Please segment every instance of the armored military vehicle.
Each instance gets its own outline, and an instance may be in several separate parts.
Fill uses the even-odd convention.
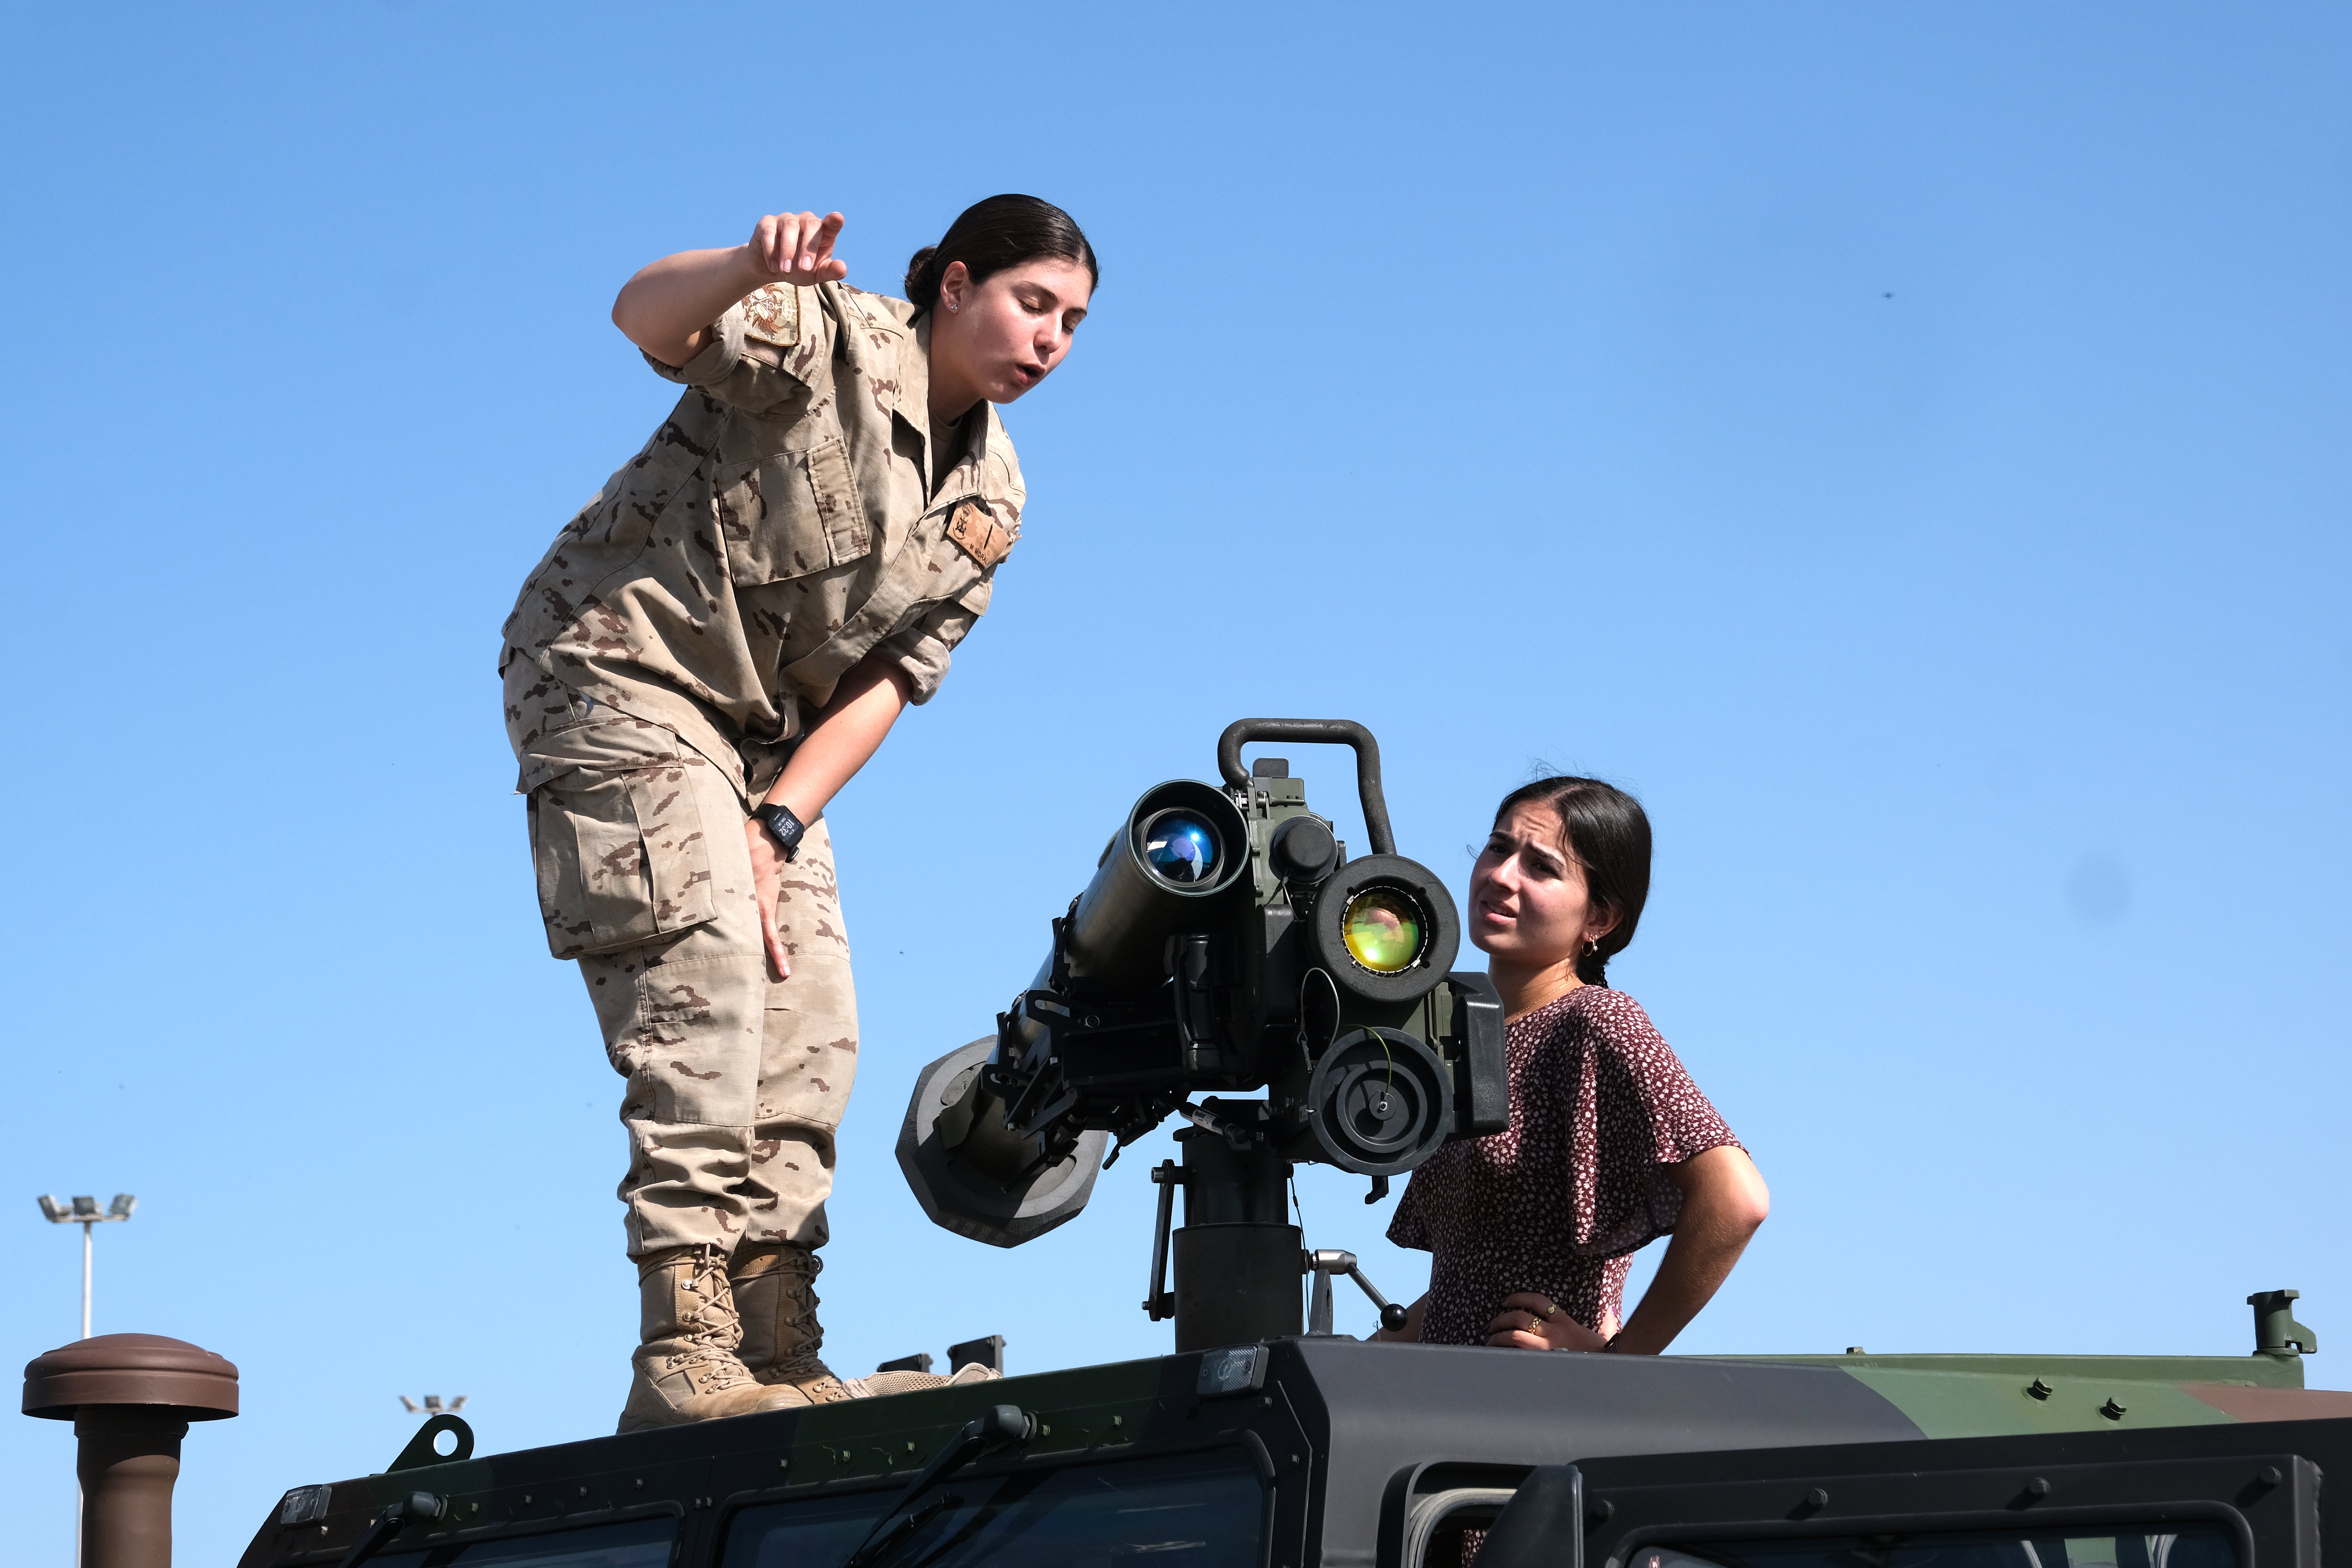
[[[2321,1568],[2321,1542],[2352,1539],[2352,1395],[2305,1390],[2301,1355],[2313,1342],[2279,1290],[2256,1296],[2258,1346],[2248,1357],[1902,1356],[1643,1358],[1369,1343],[1312,1334],[477,1458],[460,1417],[436,1416],[384,1474],[289,1490],[255,1536],[240,1568],[1038,1568],[1123,1563],[1167,1568],[1458,1568],[1468,1531],[1486,1531],[1479,1568]]]
[[[241,1568],[943,1568],[1131,1564],[1143,1568],[2319,1568],[2322,1541],[2352,1539],[2352,1395],[2305,1390],[2294,1290],[2254,1295],[2255,1348],[2246,1357],[1890,1356],[1629,1357],[1360,1342],[1331,1334],[1333,1281],[1351,1276],[1392,1327],[1402,1320],[1343,1251],[1309,1249],[1284,1210],[1292,1163],[1317,1160],[1368,1177],[1374,1197],[1449,1138],[1496,1131],[1508,1115],[1500,1005],[1483,975],[1453,972],[1460,923],[1441,880],[1394,852],[1371,736],[1345,721],[1244,720],[1218,745],[1223,786],[1177,780],[1144,793],[1053,932],[1045,962],[984,1036],[919,1073],[899,1140],[900,1166],[932,1219],[971,1241],[1015,1247],[1076,1214],[1118,1149],[1174,1115],[1183,1161],[1163,1163],[1145,1312],[1174,1321],[1175,1353],[477,1458],[462,1418],[435,1415],[383,1474],[289,1490],[255,1536]],[[1372,853],[1354,861],[1280,759],[1241,766],[1244,744],[1271,739],[1350,744]],[[958,1348],[950,1360],[994,1360],[994,1340]]]

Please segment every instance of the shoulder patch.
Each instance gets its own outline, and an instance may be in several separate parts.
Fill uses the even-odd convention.
[[[800,338],[800,290],[792,285],[780,283],[763,286],[741,301],[747,332],[766,342],[785,346],[796,344]]]
[[[986,510],[970,500],[956,506],[946,530],[947,537],[973,559],[984,572],[994,568],[1010,555],[1018,536],[999,524]]]

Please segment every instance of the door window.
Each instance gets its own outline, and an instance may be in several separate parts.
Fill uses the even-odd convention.
[[[1783,1539],[1740,1542],[1711,1542],[1681,1548],[1650,1547],[1632,1552],[1627,1568],[2238,1568],[2236,1549],[2230,1535],[2218,1527],[2190,1524],[2158,1532],[2102,1532],[1978,1531]]]

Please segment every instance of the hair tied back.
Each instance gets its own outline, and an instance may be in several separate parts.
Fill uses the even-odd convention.
[[[1542,805],[1556,812],[1563,826],[1563,847],[1584,872],[1589,900],[1618,916],[1612,929],[1596,941],[1583,943],[1575,957],[1577,977],[1589,985],[1606,986],[1607,962],[1632,942],[1649,892],[1653,847],[1651,824],[1637,799],[1596,778],[1562,775],[1538,779],[1507,794],[1495,811],[1496,826],[1515,806],[1524,804]]]
[[[937,245],[919,248],[910,260],[906,276],[906,298],[914,305],[916,320],[936,307],[947,267],[961,260],[975,284],[982,282],[998,271],[1046,257],[1083,265],[1092,283],[1099,284],[1099,266],[1088,241],[1074,221],[1060,208],[1034,196],[1008,193],[986,198],[961,213]]]

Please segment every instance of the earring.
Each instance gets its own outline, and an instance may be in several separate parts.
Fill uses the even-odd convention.
[[[960,305],[950,300],[948,304],[948,309],[951,314],[960,311]]]
[[[1586,945],[1585,953],[1586,958],[1591,958],[1598,955],[1598,939],[1589,939]]]

